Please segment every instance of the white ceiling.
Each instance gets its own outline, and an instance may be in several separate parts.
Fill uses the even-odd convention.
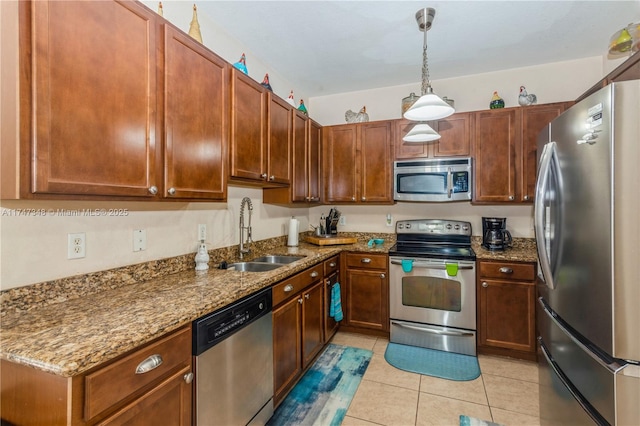
[[[264,64],[306,87],[309,97],[419,82],[421,77],[423,33],[419,31],[415,18],[416,11],[425,7],[435,8],[436,13],[432,28],[428,32],[428,53],[430,77],[435,80],[587,57],[606,55],[610,35],[627,24],[640,21],[640,1],[334,1],[241,1],[197,1],[199,15],[204,14],[245,46],[249,46]]]

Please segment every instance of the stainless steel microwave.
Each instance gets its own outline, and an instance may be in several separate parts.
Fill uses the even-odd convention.
[[[472,158],[466,157],[455,158],[403,160],[394,162],[394,200],[401,201],[434,202],[467,201],[472,199]]]

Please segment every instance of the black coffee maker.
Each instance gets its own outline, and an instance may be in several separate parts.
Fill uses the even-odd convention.
[[[511,247],[512,237],[510,233],[506,228],[506,218],[494,218],[482,217],[483,233],[483,239],[482,246],[489,250],[499,251],[509,247]]]

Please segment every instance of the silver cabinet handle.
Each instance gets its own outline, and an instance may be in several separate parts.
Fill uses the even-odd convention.
[[[303,299],[301,298],[299,298],[298,301],[299,304],[302,304],[303,303]]]
[[[175,195],[176,191],[176,189],[172,187],[168,189],[168,194],[172,196]]]
[[[383,273],[381,275],[380,273],[380,278],[383,279],[387,276]]]
[[[511,195],[507,198],[511,201],[512,201],[516,198],[512,195]]]
[[[366,197],[362,196],[361,199],[362,201],[366,201]]]
[[[513,269],[506,267],[501,267],[499,270],[499,272],[506,274],[511,274],[513,273]]]
[[[488,283],[486,282],[482,282],[482,287],[486,288],[488,287]]]
[[[183,376],[184,381],[188,384],[192,383],[194,376],[194,375],[191,371]]]
[[[158,188],[156,186],[152,186],[148,188],[148,192],[153,195],[156,195],[158,192]]]
[[[331,283],[330,279],[326,278],[328,279],[325,279],[325,284],[326,286],[330,286],[331,284]]]
[[[355,201],[355,196],[352,196],[351,200],[354,201]]]
[[[137,367],[135,373],[138,374],[143,374],[148,372],[160,366],[163,362],[162,358],[159,354],[155,354],[150,356],[140,363]]]
[[[312,278],[316,278],[319,274],[317,271],[313,271],[310,275]]]
[[[266,179],[267,177],[267,173],[262,173],[260,176],[261,178]]]
[[[332,262],[328,265],[331,267],[332,267],[332,268],[337,266],[338,265],[334,262]]]
[[[284,292],[290,292],[294,290],[294,286],[290,284],[287,284],[284,288]]]
[[[305,300],[306,299],[309,299],[310,297],[310,293],[309,295],[308,293],[304,295]]]
[[[276,176],[272,175],[270,176],[269,177],[269,181],[272,181],[276,178],[274,177]]]
[[[524,197],[524,200],[529,200],[529,196],[528,195],[524,195],[523,199]]]
[[[363,258],[362,260],[361,258],[361,263],[367,263],[365,264],[371,263],[371,259],[369,258]]]
[[[310,201],[311,201],[315,202],[320,200],[320,198],[318,197],[310,197]]]

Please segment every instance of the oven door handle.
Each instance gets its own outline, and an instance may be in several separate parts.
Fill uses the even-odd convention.
[[[443,330],[435,329],[427,327],[414,326],[398,322],[394,322],[394,325],[401,327],[424,332],[434,334],[449,336],[474,336],[474,333],[470,332],[454,331]]]
[[[446,270],[446,264],[439,265],[441,264],[435,264],[435,265],[427,263],[420,262],[414,260],[413,265],[414,268],[434,269],[441,270]],[[472,265],[458,264],[458,269],[472,269],[475,267]],[[402,260],[390,260],[390,263],[394,265],[402,265]]]

